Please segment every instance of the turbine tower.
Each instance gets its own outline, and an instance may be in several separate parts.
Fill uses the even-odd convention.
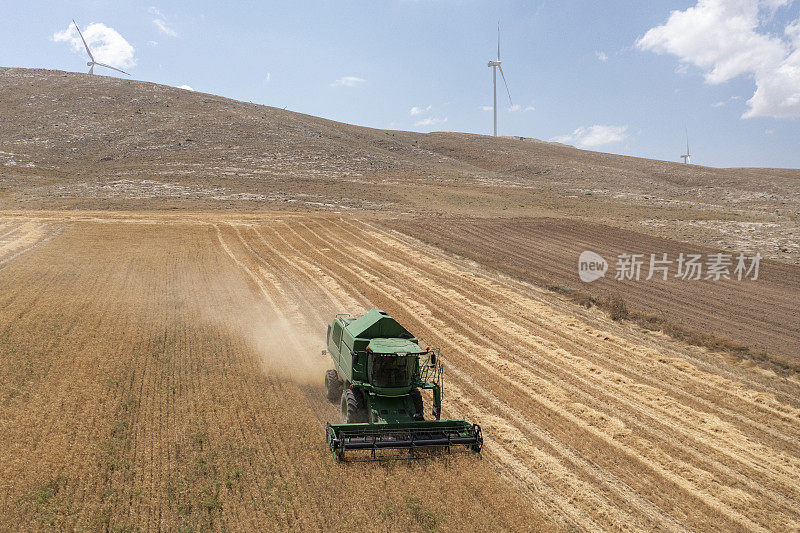
[[[681,154],[681,158],[684,160],[684,164],[691,164],[691,159],[689,145],[688,132],[688,128],[686,131],[686,137],[687,147],[686,154],[682,155]]]
[[[508,93],[509,102],[513,105],[507,83],[502,70],[500,56],[500,32],[499,21],[498,23],[497,57],[496,61],[491,59],[488,63],[488,67],[493,69],[493,103],[494,125],[493,133],[496,138],[497,134],[497,99],[496,90],[497,82],[496,78],[497,70],[499,69]]]
[[[95,65],[105,67],[122,73],[127,75],[131,75],[130,74],[120,69],[114,67],[107,64],[96,62],[77,24],[73,18],[73,23],[75,26],[84,45],[90,60],[87,64],[90,68],[88,72],[90,74],[94,74],[93,70]]]

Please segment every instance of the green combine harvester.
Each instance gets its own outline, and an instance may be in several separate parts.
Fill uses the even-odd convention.
[[[445,448],[448,452],[454,447],[464,447],[480,453],[483,441],[480,427],[465,420],[440,420],[443,383],[443,367],[440,362],[438,350],[420,346],[418,339],[385,312],[374,309],[357,318],[339,314],[328,327],[327,344],[335,369],[327,371],[325,378],[327,398],[332,402],[341,402],[342,424],[328,424],[326,431],[328,444],[336,460],[344,460],[347,451],[369,451],[368,459],[375,459],[378,450],[409,449],[413,458],[416,450],[426,448]],[[431,389],[433,394],[432,420],[425,420],[420,389]]]

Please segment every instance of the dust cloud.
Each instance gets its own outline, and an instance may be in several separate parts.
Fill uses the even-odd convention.
[[[220,274],[203,284],[209,290],[200,296],[194,291],[185,299],[189,305],[195,306],[202,319],[234,340],[234,346],[241,346],[253,352],[267,374],[290,380],[302,385],[321,385],[325,370],[332,367],[329,357],[321,353],[326,347],[326,330],[325,313],[312,313],[320,317],[312,322],[308,310],[300,307],[313,305],[311,301],[297,301],[287,305],[278,305],[270,294],[247,283],[240,272],[230,272],[227,276]],[[235,302],[229,305],[220,305],[221,301]],[[220,298],[224,293],[230,298]]]

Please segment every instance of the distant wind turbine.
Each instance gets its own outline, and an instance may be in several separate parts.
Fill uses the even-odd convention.
[[[491,59],[488,63],[488,67],[493,68],[493,102],[494,124],[493,132],[495,137],[497,136],[497,106],[496,85],[497,87],[496,76],[497,70],[499,69],[508,93],[509,102],[513,105],[507,83],[502,70],[500,56],[500,32],[499,21],[498,23],[497,59],[493,61]]]
[[[688,128],[686,131],[686,137],[687,147],[686,154],[682,155],[681,156],[681,157],[684,161],[685,164],[691,164],[691,159],[689,145],[688,132]]]
[[[95,65],[105,67],[122,73],[127,75],[131,75],[130,74],[122,70],[106,64],[95,61],[93,56],[77,24],[73,18],[73,21],[81,39],[89,56],[90,60],[86,65],[91,67],[88,72],[90,74],[94,74],[93,70]]]

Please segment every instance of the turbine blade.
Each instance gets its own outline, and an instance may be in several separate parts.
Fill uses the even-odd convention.
[[[94,61],[93,55],[92,54],[77,24],[73,18],[73,24],[74,22],[76,28],[88,54],[91,60]]]
[[[687,155],[689,155],[690,154],[689,147],[688,128],[687,127],[686,131],[687,149]]]
[[[498,20],[497,33],[498,31],[497,42],[497,60],[500,61],[500,25]]]
[[[127,75],[131,75],[130,74],[122,70],[106,64],[100,63],[96,63],[97,65],[105,67],[113,70],[118,71]]]
[[[512,99],[511,98],[509,89],[501,66],[499,64],[498,66],[499,70],[503,79],[507,92],[509,99],[510,104],[513,105]]]

